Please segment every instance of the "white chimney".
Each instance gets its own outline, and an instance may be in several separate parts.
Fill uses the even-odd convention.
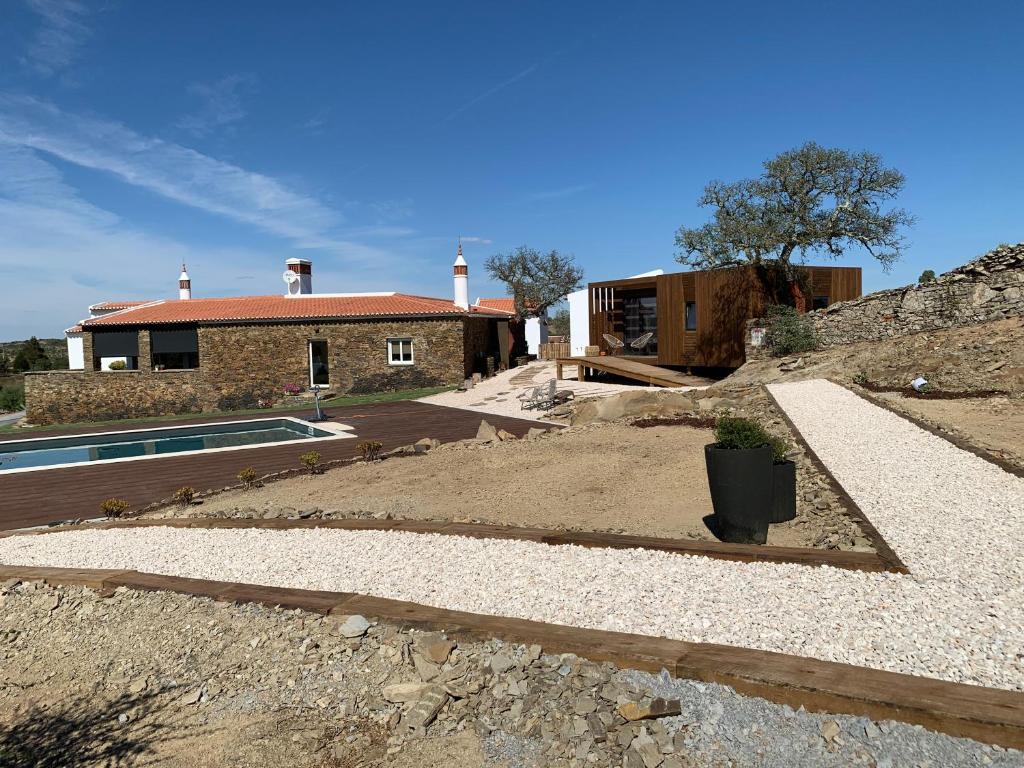
[[[188,300],[192,298],[191,293],[191,281],[186,269],[186,265],[183,263],[181,272],[179,278],[179,300]]]
[[[286,261],[286,269],[283,278],[287,286],[287,291],[286,295],[290,297],[295,296],[312,294],[311,271],[312,263],[308,260],[289,257]]]
[[[454,304],[465,310],[469,310],[468,270],[468,266],[463,256],[462,251],[461,242],[459,242],[457,256],[454,265]]]

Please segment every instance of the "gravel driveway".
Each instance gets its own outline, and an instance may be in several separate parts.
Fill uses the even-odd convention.
[[[1024,531],[1024,482],[825,381],[773,386],[771,390],[811,445],[911,568],[912,575],[864,573],[787,564],[741,563],[640,550],[607,550],[384,531],[135,529],[81,530],[0,540],[0,562],[21,565],[135,569],[172,575],[305,588],[357,592],[462,610],[580,626],[750,647],[1000,688],[1024,690],[1024,580],[1019,559]]]

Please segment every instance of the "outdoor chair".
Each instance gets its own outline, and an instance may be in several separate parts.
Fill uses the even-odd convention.
[[[603,334],[602,336],[609,348],[610,354],[614,355],[617,352],[623,350],[625,346],[624,342],[616,337],[609,334]]]
[[[638,355],[654,338],[654,332],[647,332],[633,340],[629,345]]]
[[[516,397],[520,402],[522,410],[540,407],[546,396],[545,388],[542,386],[538,386],[523,391]]]

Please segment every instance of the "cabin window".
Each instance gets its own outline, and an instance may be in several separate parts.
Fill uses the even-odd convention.
[[[138,369],[139,346],[138,341],[138,331],[97,331],[92,334],[93,350],[93,370],[134,370]]]
[[[812,309],[816,310],[828,307],[830,303],[828,295],[814,295],[812,302]]]
[[[396,338],[387,340],[388,352],[388,361],[390,365],[414,365],[414,358],[413,343],[412,339],[406,338],[400,339]]]
[[[199,368],[198,333],[196,328],[190,329],[164,330],[154,330],[150,332],[152,366],[154,370],[183,370]]]
[[[310,380],[310,388],[326,388],[329,384],[328,341],[320,339],[321,340],[310,340],[308,344]]]
[[[696,302],[692,301],[685,302],[685,330],[689,331],[693,331],[697,329],[697,311]]]

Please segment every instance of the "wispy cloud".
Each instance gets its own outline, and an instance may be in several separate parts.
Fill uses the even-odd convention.
[[[588,190],[592,188],[593,184],[578,184],[560,188],[536,192],[526,196],[529,201],[547,201],[566,198]]]
[[[462,236],[460,240],[464,243],[475,243],[485,245],[491,245],[493,240],[475,236]]]
[[[313,197],[294,190],[277,179],[224,162],[173,142],[142,136],[117,122],[64,112],[52,104],[34,98],[0,94],[0,142],[41,151],[76,165],[112,174],[125,182],[184,205],[244,223],[271,234],[290,240],[295,247],[321,249],[350,260],[372,260],[386,256],[378,249],[345,238],[343,214]]]
[[[29,44],[24,61],[40,74],[50,76],[65,70],[77,57],[82,46],[92,33],[85,21],[89,11],[79,0],[27,0],[28,7],[41,17],[41,26]]]
[[[472,99],[463,104],[446,116],[441,122],[448,122],[466,111],[472,107],[502,90],[527,77],[537,70],[541,64],[535,63],[509,78],[486,90]]]
[[[245,98],[255,94],[258,89],[258,78],[252,74],[233,74],[211,83],[194,83],[188,86],[188,92],[199,100],[200,105],[197,111],[180,119],[177,125],[197,137],[205,137],[220,129],[228,127],[244,118],[247,113],[244,103]]]

